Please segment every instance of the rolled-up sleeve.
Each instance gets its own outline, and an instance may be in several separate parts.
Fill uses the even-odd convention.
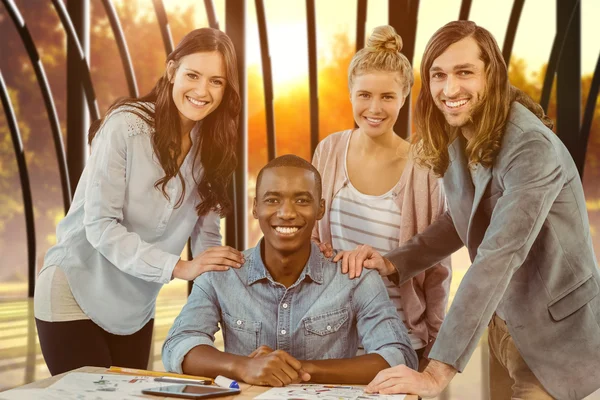
[[[199,217],[191,236],[191,241],[192,253],[194,257],[201,253],[208,248],[222,245],[222,236],[220,230],[220,217],[215,211],[211,211],[203,216]]]
[[[195,347],[201,345],[208,345],[214,347],[215,333],[219,330],[218,323],[220,319],[220,308],[213,289],[208,277],[211,273],[206,273],[197,278],[187,302],[168,333],[162,349],[162,359],[165,369],[170,372],[183,373],[182,366],[185,355]]]
[[[174,267],[179,260],[179,256],[163,251],[155,245],[145,242],[137,233],[128,231],[122,223],[126,187],[128,122],[126,118],[127,112],[118,112],[109,116],[93,141],[92,153],[86,167],[87,183],[85,188],[84,221],[86,237],[90,244],[110,262],[124,272],[147,281],[165,283],[170,281]]]
[[[360,340],[368,354],[379,354],[391,367],[402,364],[414,369],[418,369],[418,361],[417,356],[411,345],[406,328],[398,315],[395,307],[389,298],[383,281],[375,271],[364,271],[357,283],[352,299],[352,305],[357,316],[357,327]]]

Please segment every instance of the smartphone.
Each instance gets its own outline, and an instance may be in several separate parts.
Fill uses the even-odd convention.
[[[141,390],[143,394],[153,395],[167,397],[173,397],[191,399],[195,399],[225,396],[231,396],[242,393],[240,389],[223,388],[214,386],[208,386],[192,385],[186,384],[188,385],[172,385]]]

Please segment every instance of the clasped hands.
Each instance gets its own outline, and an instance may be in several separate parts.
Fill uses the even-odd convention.
[[[405,393],[417,394],[423,397],[437,397],[457,372],[452,367],[437,361],[433,360],[422,374],[404,365],[400,365],[380,371],[365,389],[365,393],[378,393],[382,394]],[[263,344],[249,355],[247,361],[241,364],[240,376],[244,382],[255,385],[279,387],[295,383],[307,382],[311,379],[309,363],[303,363],[282,350],[274,350]]]
[[[240,372],[239,374],[244,382],[255,385],[279,387],[294,383],[308,382],[311,378],[310,374],[305,370],[306,366],[300,361],[293,357],[288,353],[282,350],[274,350],[268,346],[262,345],[251,353],[246,361],[240,365]]]

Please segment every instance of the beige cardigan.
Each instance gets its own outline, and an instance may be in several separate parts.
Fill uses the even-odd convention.
[[[410,333],[414,334],[428,344],[425,354],[426,357],[434,342],[445,315],[451,278],[451,268],[450,257],[414,278],[400,286],[401,303],[406,316],[406,326]],[[411,158],[408,162],[397,186],[395,200],[402,214],[399,245],[425,229],[445,210],[445,198],[437,177],[430,171],[417,165]],[[344,164],[345,152],[352,130],[347,130],[332,134],[320,142],[311,161],[321,173],[326,210],[324,217],[315,226],[311,239],[316,242],[332,243],[329,221],[329,212],[333,198],[348,180]]]

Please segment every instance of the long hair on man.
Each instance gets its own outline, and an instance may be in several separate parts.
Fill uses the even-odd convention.
[[[222,102],[216,109],[202,120],[200,143],[194,156],[194,172],[198,158],[203,166],[203,175],[197,183],[200,202],[196,209],[199,217],[213,210],[224,216],[232,208],[227,193],[227,186],[237,163],[236,149],[238,121],[241,105],[238,77],[237,60],[233,44],[228,36],[219,30],[208,28],[201,28],[189,32],[167,57],[167,66],[171,60],[177,68],[182,57],[195,53],[217,51],[222,54],[226,67],[226,86]],[[182,184],[183,190],[176,205],[179,206],[183,200],[186,188],[177,161],[181,153],[181,122],[178,110],[172,98],[173,84],[169,81],[168,68],[149,93],[139,98],[127,98],[119,100],[110,107],[104,118],[96,121],[90,127],[88,139],[90,145],[107,115],[122,106],[127,106],[134,113],[155,129],[152,135],[153,150],[166,175],[155,183],[155,187],[160,189],[167,199],[166,185],[171,178],[178,176]]]
[[[478,163],[486,167],[491,166],[499,150],[511,102],[511,88],[508,78],[507,67],[497,43],[490,32],[471,21],[453,21],[440,28],[427,43],[420,68],[422,85],[417,101],[415,111],[417,134],[414,140],[417,146],[417,159],[419,163],[430,168],[439,176],[443,176],[449,164],[448,144],[460,133],[460,128],[451,127],[435,104],[430,89],[430,69],[434,61],[451,45],[467,37],[472,37],[478,45],[480,58],[484,63],[486,84],[484,93],[477,107],[471,116],[475,132],[465,150],[470,165]]]

